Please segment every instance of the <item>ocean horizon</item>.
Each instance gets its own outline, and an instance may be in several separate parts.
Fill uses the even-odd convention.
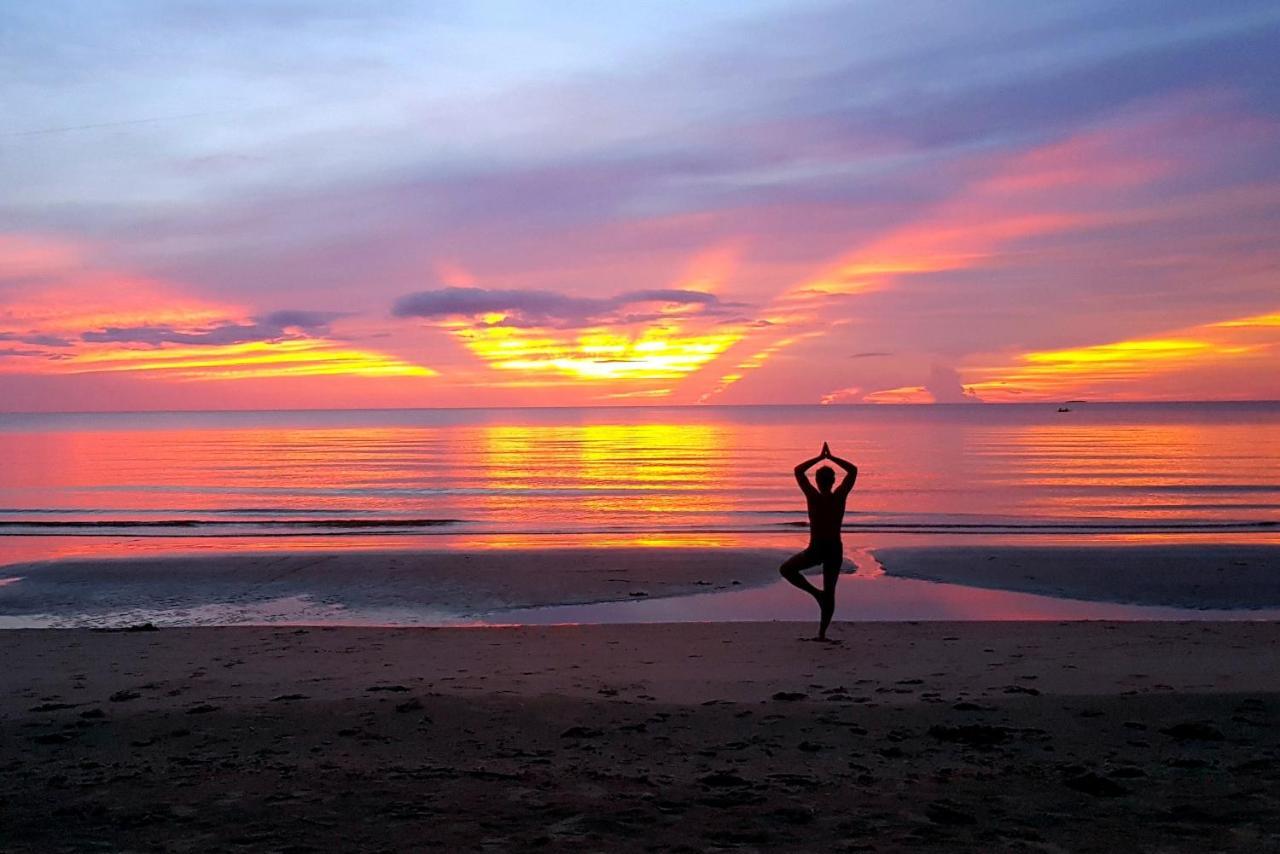
[[[789,469],[827,441],[861,468],[846,520],[846,532],[892,543],[895,537],[1055,539],[1106,536],[1151,541],[1208,534],[1253,542],[1277,539],[1280,504],[1280,402],[1120,403],[1016,404],[415,409],[0,414],[7,463],[0,475],[0,561],[11,562],[85,552],[71,541],[92,537],[100,551],[254,548],[283,540],[317,541],[339,548],[404,546],[420,539],[438,548],[456,545],[608,540],[609,544],[785,545],[803,537],[804,511]]]
[[[251,407],[119,409],[11,410],[0,410],[0,419],[11,418],[76,416],[205,415],[268,413],[279,416],[294,413],[505,411],[599,410],[762,409],[788,408],[859,409],[1016,408],[1040,409],[1075,405],[1097,407],[1168,407],[1197,406],[1225,407],[1280,406],[1280,399],[1238,399],[1100,400],[1078,399],[1024,401],[985,401],[977,399],[961,401],[903,402],[760,403],[734,404],[712,402],[678,403],[602,403],[587,405],[551,405],[523,404],[519,406],[400,406],[292,407],[269,408]]]

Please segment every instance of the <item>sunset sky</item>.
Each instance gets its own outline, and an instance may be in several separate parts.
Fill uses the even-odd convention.
[[[229,408],[1243,399],[1280,399],[1280,6],[1275,0],[1087,2],[444,2],[53,0],[0,6],[0,411]]]

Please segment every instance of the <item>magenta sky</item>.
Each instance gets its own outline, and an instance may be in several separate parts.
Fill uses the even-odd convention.
[[[54,2],[0,8],[0,410],[1010,400],[1280,398],[1280,7],[1273,2],[1070,2],[376,3]]]

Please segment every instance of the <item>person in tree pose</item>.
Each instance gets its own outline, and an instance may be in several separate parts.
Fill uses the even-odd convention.
[[[826,633],[835,609],[835,591],[843,561],[841,530],[847,497],[854,486],[857,475],[857,466],[832,454],[824,441],[821,454],[801,463],[794,468],[795,479],[806,498],[811,541],[805,549],[787,560],[780,567],[780,573],[788,582],[813,596],[820,605],[820,623],[817,640],[827,641]],[[814,465],[828,459],[846,473],[839,485],[835,486],[835,471],[829,466],[823,466],[814,473],[813,484],[806,473]],[[823,589],[817,588],[804,577],[801,571],[820,564],[823,568]]]

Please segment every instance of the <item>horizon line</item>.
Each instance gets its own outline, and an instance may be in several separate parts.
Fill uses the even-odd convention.
[[[634,410],[639,409],[668,409],[791,408],[810,407],[828,409],[855,408],[879,409],[890,408],[1053,406],[1172,405],[1223,405],[1280,404],[1279,399],[1110,400],[1090,401],[1085,398],[1061,401],[1005,401],[995,402],[973,401],[954,402],[836,403],[761,403],[739,404],[703,403],[659,404],[595,404],[548,406],[424,406],[392,407],[288,407],[284,408],[160,409],[104,410],[0,410],[0,416],[195,414],[246,413],[362,412],[468,411],[526,410],[542,411],[596,409]]]

